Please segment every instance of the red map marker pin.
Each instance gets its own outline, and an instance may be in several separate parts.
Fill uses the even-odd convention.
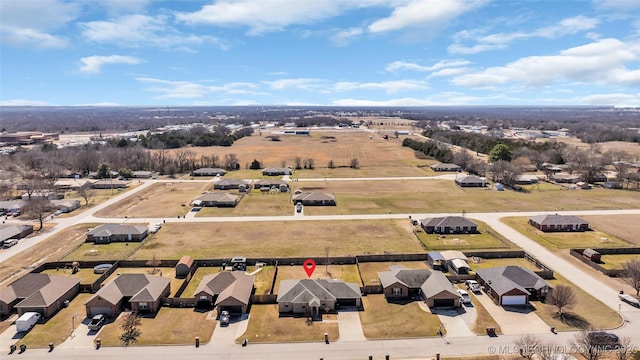
[[[314,271],[315,271],[316,265],[315,261],[312,259],[308,259],[304,261],[303,266],[303,267],[309,278],[310,278]]]

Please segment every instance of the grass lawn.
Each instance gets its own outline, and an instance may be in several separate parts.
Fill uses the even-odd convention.
[[[200,266],[193,275],[187,286],[181,295],[182,299],[183,298],[193,297],[195,291],[199,285],[204,276],[217,273],[221,271],[220,267],[215,266],[211,266],[205,267]]]
[[[640,259],[640,254],[612,254],[610,255],[601,255],[601,264],[598,264],[606,269],[617,270],[622,270],[624,263],[633,259]]]
[[[409,269],[426,269],[430,270],[430,267],[423,261],[409,261],[405,262],[364,262],[358,264],[362,279],[366,285],[379,285],[378,272],[390,271],[390,266],[402,266]]]
[[[551,190],[542,189],[529,192],[502,191],[502,192],[472,188],[460,188],[451,180],[427,179],[422,180],[366,181],[323,181],[297,182],[293,183],[293,190],[314,191],[334,193],[337,199],[337,206],[309,206],[304,209],[307,215],[357,214],[404,213],[447,212],[453,213],[472,212],[584,210],[634,208],[640,201],[640,192],[617,192],[604,189],[595,189],[587,191]]]
[[[193,344],[196,336],[200,338],[201,344],[208,343],[210,340],[216,325],[216,316],[209,312],[197,312],[192,308],[176,308],[162,307],[155,317],[143,317],[140,328],[141,334],[137,342],[129,346],[144,345],[166,345]],[[105,326],[99,335],[103,346],[121,346],[119,337],[123,331],[119,328],[123,320],[122,314],[119,318]]]
[[[128,243],[116,242],[108,244],[96,244],[86,242],[77,247],[74,251],[63,258],[62,261],[78,261],[121,260],[126,259],[135,251],[137,247],[141,246],[141,243],[137,242]]]
[[[540,270],[533,262],[529,261],[524,258],[506,258],[486,259],[482,258],[481,262],[475,263],[477,262],[470,261],[470,265],[474,270],[486,268],[505,266],[518,266],[529,269],[533,271],[537,271]]]
[[[308,341],[324,341],[324,334],[328,333],[330,341],[334,341],[338,339],[339,335],[337,322],[328,323],[320,321],[315,321],[307,324],[306,317],[279,317],[278,306],[274,304],[264,305],[258,305],[254,304],[251,308],[248,326],[246,332],[236,340],[239,342],[243,339],[248,339],[249,343],[267,343]]]
[[[237,206],[232,208],[228,207],[219,208],[217,207],[204,207],[195,215],[198,217],[224,216],[268,216],[291,215],[294,213],[294,207],[291,201],[291,194],[278,192],[276,193],[264,193],[253,190],[250,195],[243,196]]]
[[[498,234],[491,230],[489,226],[478,220],[473,221],[478,224],[479,234],[452,234],[446,235],[428,234],[422,230],[416,233],[418,238],[422,241],[429,250],[454,250],[487,249],[495,249],[516,248],[516,245],[505,239]]]
[[[78,313],[78,317],[75,320],[75,326],[85,320],[86,310],[84,304],[93,294],[79,294],[70,302],[69,307],[63,308],[55,315],[43,324],[37,324],[20,340],[15,344],[26,344],[27,348],[38,347],[47,347],[50,342],[58,345],[65,341],[70,336],[72,329],[72,318],[75,313]]]
[[[577,304],[573,308],[569,308],[564,311],[569,315],[566,321],[561,321],[557,316],[557,308],[552,305],[543,303],[539,301],[532,301],[531,303],[536,309],[538,316],[550,326],[555,326],[557,330],[576,330],[593,328],[594,329],[610,329],[614,328],[620,324],[622,319],[619,313],[610,308],[581,289],[557,274],[555,274],[556,279],[546,280],[553,286],[561,285],[559,284],[570,286],[574,291],[578,300]]]
[[[325,258],[325,247],[330,247],[330,255],[335,256],[366,254],[401,253],[420,253],[424,251],[412,232],[409,221],[401,220],[342,220],[340,221],[315,221],[206,223],[168,223],[152,238],[144,242],[143,246],[132,255],[131,259],[150,259],[155,254],[157,259],[178,259],[187,254],[196,259],[219,258],[230,258],[239,254],[248,257],[258,258],[299,256]]]
[[[369,339],[410,338],[418,337],[437,336],[437,332],[440,328],[441,324],[437,315],[432,314],[421,309],[417,302],[414,301],[406,303],[389,303],[382,294],[364,296],[362,299],[365,310],[359,313],[365,337]]]
[[[548,248],[555,251],[572,248],[579,248],[620,247],[627,247],[632,245],[625,241],[600,231],[596,230],[581,232],[543,232],[528,224],[528,217],[509,217],[501,219],[503,222],[535,241]]]
[[[75,278],[79,279],[81,284],[91,284],[95,282],[102,274],[94,274],[93,268],[84,268],[80,269],[77,273],[73,274],[69,268],[65,269],[62,268],[58,270],[56,269],[50,269],[42,271],[42,273],[47,274],[53,275],[66,276]]]
[[[254,285],[256,295],[263,295],[268,294],[272,283],[275,270],[275,266],[263,266],[262,270],[255,274]]]
[[[157,183],[98,212],[95,215],[99,217],[123,217],[133,218],[156,217],[174,217],[185,214],[189,211],[189,206],[182,206],[182,204],[188,204],[196,197],[204,191],[209,190],[213,185],[213,183],[191,182],[182,182],[178,181],[167,183]]]
[[[358,284],[359,287],[361,284],[356,265],[329,265],[327,273],[326,266],[318,262],[316,269],[310,278],[317,279],[337,279]],[[292,266],[288,265],[278,265],[278,273],[274,290],[274,294],[277,294],[280,281],[291,279],[307,279],[308,277],[302,265],[296,265]]]
[[[640,233],[640,215],[609,215],[607,216],[583,216],[584,219],[590,222],[591,227],[602,231],[613,236],[633,244],[633,246],[640,246],[640,237],[636,235]],[[624,223],[624,227],[620,225]]]

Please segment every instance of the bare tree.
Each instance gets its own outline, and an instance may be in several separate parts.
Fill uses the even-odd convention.
[[[141,324],[141,320],[137,313],[131,312],[124,317],[124,322],[120,325],[120,329],[123,331],[119,338],[122,343],[126,346],[136,342],[141,334],[139,327]]]
[[[296,170],[302,169],[302,158],[298,156],[297,155],[294,159],[295,167]]]
[[[328,276],[329,272],[330,258],[329,259],[330,249],[332,249],[328,246],[325,246],[325,259],[326,257],[325,263],[326,267],[325,271]]]
[[[535,357],[536,353],[540,352],[540,348],[542,343],[540,339],[532,334],[521,335],[521,336],[515,340],[514,344],[515,344],[521,356],[526,359],[532,359]]]
[[[91,187],[93,186],[88,182],[87,182],[81,186],[77,189],[77,193],[85,200],[85,205],[89,206],[88,205],[90,200],[95,194],[95,190]]]
[[[282,167],[286,167],[286,160],[284,159],[280,162],[280,166]]]
[[[38,230],[41,230],[43,227],[43,221],[47,214],[53,210],[53,205],[50,200],[44,197],[36,196],[31,199],[26,205],[22,207],[22,210],[27,217],[37,219],[40,226]]]
[[[157,268],[161,263],[161,261],[156,259],[155,253],[152,257],[152,259],[147,261],[145,264],[148,266],[152,266],[153,267],[152,272],[151,274],[155,274],[158,271]]]
[[[617,360],[629,360],[633,358],[635,350],[631,338],[627,337],[621,337],[619,343],[620,346],[615,350],[615,356]]]
[[[229,154],[226,154],[224,158],[224,163],[227,170],[236,170],[238,166],[239,162],[237,155],[233,153]]]
[[[328,168],[330,169],[334,169],[335,167],[334,161],[333,160],[329,160],[328,164]]]
[[[313,158],[309,158],[305,160],[306,166],[306,168],[311,169],[311,170],[314,169],[315,161]]]
[[[629,284],[636,292],[636,296],[640,296],[640,259],[635,258],[628,261],[623,264],[623,269],[625,277],[623,278],[625,282]]]
[[[575,351],[581,355],[587,360],[597,360],[601,358],[604,354],[603,349],[593,342],[592,338],[589,334],[592,332],[588,331],[582,331],[577,334],[574,337],[570,342]]]
[[[563,312],[565,308],[574,306],[577,302],[577,297],[573,289],[566,285],[557,285],[546,298],[549,303],[557,307],[559,317],[563,319],[565,314]]]
[[[358,169],[359,167],[359,160],[356,158],[352,158],[350,161],[350,168],[354,169]]]
[[[563,346],[559,346],[552,343],[548,343],[541,345],[540,350],[535,358],[539,360],[565,360],[576,359],[567,353],[565,353],[567,347]]]

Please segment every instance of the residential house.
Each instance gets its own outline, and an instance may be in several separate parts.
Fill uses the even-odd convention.
[[[578,182],[582,179],[582,175],[578,174],[572,174],[560,172],[558,173],[554,173],[549,176],[549,179],[558,183],[569,183],[574,184]]]
[[[56,208],[64,213],[68,213],[77,209],[81,206],[81,204],[79,200],[52,200],[52,203]]]
[[[254,182],[254,187],[263,191],[277,190],[281,192],[289,192],[289,185],[286,181],[279,179],[259,179]]]
[[[170,280],[162,277],[146,274],[121,274],[113,280],[102,287],[85,303],[87,317],[91,317],[98,314],[102,314],[112,317],[116,317],[122,310],[126,308],[138,313],[156,313],[162,305],[162,301],[170,295]]]
[[[393,266],[390,271],[378,273],[385,297],[389,299],[421,298],[430,308],[437,307],[445,307],[460,306],[460,297],[444,274],[438,271],[420,270],[412,270]]]
[[[544,300],[547,295],[552,291],[552,286],[534,272],[526,268],[515,266],[505,266],[499,267],[480,269],[476,271],[478,283],[485,288],[485,292],[499,305],[528,305],[530,300]]]
[[[197,306],[202,307],[216,306],[218,313],[225,310],[233,314],[246,314],[249,306],[251,297],[253,290],[254,276],[238,271],[225,271],[219,273],[207,275],[203,277],[194,293],[194,297],[197,301]]]
[[[226,174],[226,170],[218,168],[200,168],[198,169],[193,171],[191,175],[194,176],[222,176]]]
[[[589,222],[577,216],[569,215],[547,214],[549,215],[540,215],[529,217],[529,224],[544,232],[567,231],[585,231],[589,230]]]
[[[86,233],[86,242],[93,242],[97,244],[102,244],[114,242],[138,242],[143,240],[148,234],[148,226],[121,224],[103,224],[92,229]]]
[[[32,199],[40,198],[41,199],[54,200],[58,200],[63,198],[64,196],[63,194],[59,194],[56,192],[52,192],[54,191],[49,192],[43,191],[44,192],[39,192],[25,193],[21,195],[21,199],[24,201],[28,201]]]
[[[0,245],[6,240],[13,239],[19,239],[23,238],[27,236],[33,232],[33,225],[19,224],[0,224]]]
[[[468,274],[471,270],[468,264],[468,258],[462,252],[454,250],[447,250],[439,252],[444,259],[447,269],[456,274]]]
[[[459,172],[463,169],[458,165],[449,163],[438,163],[440,164],[435,164],[430,166],[430,167],[433,171],[442,172]]]
[[[133,171],[133,177],[136,178],[150,178],[153,176],[153,172],[151,171]]]
[[[431,234],[435,233],[438,234],[445,234],[478,233],[477,224],[467,218],[460,216],[449,216],[445,217],[426,218],[421,220],[420,221],[421,226],[426,233]]]
[[[525,174],[521,175],[517,175],[514,180],[514,183],[520,185],[529,185],[538,183],[539,179],[537,175],[528,175]]]
[[[234,207],[238,204],[239,200],[239,196],[234,194],[224,193],[208,193],[208,192],[199,196],[192,201],[192,204],[196,206],[215,207]]]
[[[185,255],[179,260],[175,267],[175,277],[178,278],[186,278],[189,274],[190,273],[193,266],[194,261],[192,257],[187,255]]]
[[[75,297],[79,291],[79,280],[71,277],[37,273],[30,273],[15,281],[5,288],[0,291],[0,315],[6,316],[12,313],[15,308],[20,316],[25,312],[38,312],[45,318],[50,317],[65,305],[65,301],[69,301]]]
[[[228,179],[220,179],[215,183],[213,188],[216,190],[222,190],[239,189],[242,187],[246,189],[250,189],[252,184],[251,180]]]
[[[301,192],[297,191],[292,197],[293,204],[301,204],[307,206],[336,206],[336,198],[334,194],[313,192]]]
[[[348,283],[338,280],[312,279],[304,279],[302,280],[282,280],[279,285],[277,301],[280,313],[286,313],[301,314],[317,318],[324,312],[336,311],[340,306],[361,307],[361,292],[357,283]]]
[[[95,189],[123,189],[129,186],[129,182],[117,179],[101,179],[103,180],[99,180],[92,183],[92,188]]]
[[[465,176],[457,177],[455,180],[456,185],[460,186],[461,187],[485,187],[488,185],[488,181],[484,178],[479,177],[471,175],[469,175]]]
[[[266,176],[273,176],[288,175],[292,175],[293,171],[291,167],[269,167],[271,168],[266,168],[262,170],[262,174]]]
[[[5,211],[14,211],[19,210],[27,204],[27,202],[23,200],[7,200],[5,201],[0,201],[0,210]]]
[[[63,179],[59,180],[54,183],[54,188],[61,191],[76,190],[81,187],[86,185],[91,186],[92,182],[91,180],[84,178],[85,179],[75,178],[69,179]]]

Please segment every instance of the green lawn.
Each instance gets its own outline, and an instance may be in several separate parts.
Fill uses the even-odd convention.
[[[446,235],[428,234],[421,230],[416,233],[419,240],[423,242],[429,251],[434,250],[460,250],[493,249],[497,249],[516,248],[516,245],[510,242],[495,232],[486,224],[477,220],[473,221],[478,224],[479,234],[452,234]]]
[[[364,296],[362,299],[365,310],[359,313],[365,337],[369,339],[410,338],[418,337],[437,336],[437,332],[441,326],[439,318],[435,315],[421,309],[417,302],[414,301],[405,303],[389,303],[382,294]]]
[[[611,254],[609,255],[601,255],[601,264],[598,264],[606,269],[615,270],[619,270],[623,269],[623,265],[624,263],[633,259],[640,259],[640,254]]]
[[[524,258],[497,258],[495,259],[484,259],[480,262],[476,262],[470,261],[470,265],[475,269],[479,269],[495,267],[506,266],[518,266],[529,269],[535,271],[540,270],[533,262],[529,261]]]
[[[320,321],[316,321],[308,323],[306,317],[279,317],[278,306],[274,304],[264,305],[258,305],[254,304],[251,308],[251,312],[247,329],[245,333],[237,339],[237,342],[247,339],[249,343],[303,342],[324,341],[324,334],[328,333],[330,341],[338,340],[339,335],[338,326],[337,322],[328,323]]]
[[[600,231],[596,230],[581,232],[543,232],[528,224],[528,217],[509,217],[501,219],[504,223],[515,229],[533,240],[550,249],[556,251],[564,249],[577,248],[621,247],[633,246],[630,243]]]

